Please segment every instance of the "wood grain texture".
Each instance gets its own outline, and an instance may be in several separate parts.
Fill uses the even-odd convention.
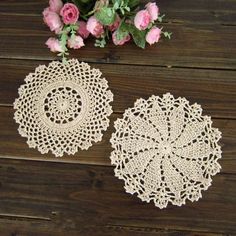
[[[132,107],[137,98],[143,97],[147,98],[153,94],[160,95],[169,92],[176,96],[186,97],[192,103],[196,102],[202,105],[205,114],[209,115],[216,118],[236,118],[236,110],[232,108],[236,107],[236,88],[235,71],[192,69],[168,68],[162,68],[150,66],[142,66],[107,64],[91,64],[92,67],[98,68],[103,72],[103,76],[108,80],[111,91],[114,93],[114,101],[112,104],[114,112],[123,113],[128,107]],[[24,79],[27,74],[34,71],[39,64],[48,64],[47,61],[10,60],[0,60],[0,70],[2,73],[2,77],[0,81],[0,105],[12,104],[18,95],[17,91],[19,86],[24,83]]]
[[[68,235],[73,236],[77,236],[81,235],[86,236],[92,236],[96,235],[101,236],[138,236],[227,236],[226,234],[222,233],[199,232],[179,230],[173,230],[161,229],[157,228],[132,226],[118,225],[111,225],[99,226],[81,227],[81,225],[79,229],[66,226],[64,227],[58,226],[58,223],[51,221],[41,221],[32,219],[27,221],[22,217],[14,216],[10,216],[10,221],[6,215],[2,219],[0,216],[0,222],[1,226],[0,230],[3,235],[9,235],[14,236],[18,235],[23,236],[27,236],[31,235],[36,236],[52,236],[50,235],[64,236]],[[69,221],[68,224],[71,225]]]
[[[5,158],[10,158],[32,160],[38,160],[58,162],[65,162],[87,164],[106,165],[110,166],[110,161],[109,157],[112,150],[111,145],[109,141],[112,133],[114,131],[113,124],[116,119],[123,116],[120,114],[112,114],[111,119],[110,125],[108,129],[104,134],[102,141],[94,144],[92,147],[87,150],[80,150],[74,156],[65,155],[61,158],[57,158],[50,153],[46,155],[42,155],[35,149],[30,149],[26,143],[26,139],[20,136],[17,131],[18,125],[14,122],[13,117],[13,109],[10,107],[0,107],[0,114],[2,114],[0,117],[0,144],[1,142],[0,151],[0,157]],[[222,165],[222,173],[236,173],[236,158],[235,160],[236,152],[236,123],[234,120],[218,119],[213,119],[213,126],[218,128],[221,130],[223,138],[220,142],[223,152],[223,156],[219,163]]]
[[[235,193],[236,189],[234,188],[236,179],[235,175],[226,174],[213,177],[213,184],[208,191],[202,193],[204,197],[197,202],[193,203],[189,202],[184,207],[170,206],[166,209],[162,210],[156,208],[151,204],[142,203],[138,198],[125,193],[123,187],[123,182],[114,177],[113,172],[113,168],[109,167],[85,165],[23,161],[4,160],[0,160],[1,196],[0,194],[1,210],[2,217],[15,214],[33,221],[43,221],[47,224],[51,222],[62,230],[78,230],[78,234],[94,226],[116,226],[125,225],[131,227],[139,227],[159,229],[199,231],[200,232],[236,233],[235,220],[236,222],[236,212],[231,209],[235,207],[236,202]]]
[[[228,25],[223,25],[216,22],[215,24],[196,24],[196,20],[193,20],[192,23],[185,24],[165,23],[166,29],[173,32],[173,37],[171,41],[165,40],[160,44],[151,47],[147,47],[145,50],[137,48],[133,43],[128,43],[122,47],[118,47],[109,43],[107,47],[99,50],[93,46],[94,43],[92,39],[89,39],[85,47],[79,50],[75,50],[71,51],[71,57],[76,57],[82,60],[91,62],[108,63],[136,64],[141,65],[153,65],[179,67],[212,68],[231,69],[236,69],[236,63],[235,58],[231,56],[236,53],[236,42],[233,37],[236,33],[236,27]],[[48,37],[53,35],[43,23],[41,15],[21,15],[23,14],[10,15],[11,21],[8,22],[9,16],[4,13],[0,13],[0,22],[7,22],[0,27],[1,44],[0,51],[0,58],[9,58],[47,60],[57,59],[55,54],[50,53],[44,44]],[[186,14],[181,8],[182,15]],[[10,23],[14,20],[14,24]],[[17,45],[17,50],[14,46]]]
[[[117,236],[223,236],[236,235],[236,89],[236,43],[235,39],[236,29],[236,0],[189,1],[185,0],[158,0],[161,11],[166,14],[164,25],[166,29],[174,33],[171,41],[165,40],[153,47],[149,47],[145,50],[137,49],[133,42],[119,48],[110,44],[104,49],[93,48],[93,40],[89,39],[85,47],[80,50],[71,52],[71,56],[88,62],[93,66],[99,68],[107,79],[114,95],[113,110],[109,129],[104,134],[103,140],[93,146],[87,151],[80,151],[74,156],[67,156],[56,158],[50,154],[42,156],[36,149],[29,149],[25,141],[17,132],[18,125],[14,123],[12,103],[17,96],[17,89],[22,84],[25,76],[40,64],[46,64],[53,59],[57,59],[54,54],[50,53],[44,44],[48,37],[53,35],[43,23],[41,13],[48,4],[48,0],[1,0],[0,5],[0,235],[23,236]],[[136,99],[141,97],[146,98],[153,94],[160,95],[170,91],[173,95],[185,97],[192,103],[196,102],[202,105],[205,114],[213,117],[213,126],[219,128],[223,134],[221,142],[223,157],[220,161],[222,172],[213,178],[212,186],[203,194],[203,198],[194,203],[188,202],[184,207],[170,206],[162,211],[151,204],[142,203],[137,197],[124,193],[123,182],[114,177],[113,169],[110,165],[109,155],[112,150],[109,141],[111,134],[114,130],[113,123],[124,111],[127,107],[131,107]]]
[[[158,4],[160,7],[162,13],[166,13],[165,22],[171,23],[182,24],[194,23],[197,24],[214,24],[231,25],[235,25],[236,9],[235,0],[231,0],[223,1],[222,0],[206,1],[204,0],[192,1],[181,0],[175,1],[158,0]],[[48,4],[48,0],[36,0],[32,1],[24,0],[19,1],[13,0],[5,0],[0,2],[0,10],[1,14],[16,15],[41,15],[42,11]],[[146,3],[147,1],[141,1]]]

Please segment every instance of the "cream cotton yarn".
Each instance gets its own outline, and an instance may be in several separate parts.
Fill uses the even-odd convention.
[[[35,72],[28,75],[25,79],[26,83],[19,88],[19,96],[14,103],[15,112],[14,117],[15,121],[19,124],[18,130],[22,137],[26,137],[29,147],[37,148],[42,153],[47,153],[50,151],[56,156],[63,156],[64,153],[71,154],[75,154],[79,149],[87,149],[95,142],[101,141],[102,137],[102,131],[105,131],[109,125],[109,121],[108,117],[112,112],[112,108],[109,103],[113,100],[113,95],[109,89],[106,79],[101,77],[102,73],[97,69],[92,69],[87,63],[81,62],[75,59],[71,59],[66,64],[56,61],[51,62],[48,66],[42,65],[36,68]]]
[[[115,127],[116,131],[112,134],[111,142],[114,149],[111,155],[111,162],[115,167],[115,176],[125,181],[125,191],[132,194],[136,193],[141,200],[148,202],[153,201],[156,206],[160,208],[165,208],[170,203],[180,206],[185,203],[187,199],[194,201],[198,200],[202,196],[200,191],[208,189],[212,181],[211,177],[220,171],[220,166],[218,160],[221,156],[221,149],[218,142],[222,134],[216,128],[212,128],[212,122],[210,116],[203,116],[201,106],[196,104],[190,105],[188,101],[184,98],[174,98],[171,94],[167,93],[163,97],[153,96],[146,100],[141,98],[136,101],[134,107],[126,110],[122,119],[118,119],[115,123]]]

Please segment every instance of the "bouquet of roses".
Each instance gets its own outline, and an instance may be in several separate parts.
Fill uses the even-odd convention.
[[[52,52],[56,52],[63,58],[63,62],[68,54],[68,48],[78,49],[84,46],[84,40],[90,35],[96,38],[95,42],[95,46],[100,47],[105,47],[107,40],[111,39],[115,45],[122,45],[132,39],[138,47],[145,48],[145,44],[147,43],[151,45],[158,42],[162,34],[169,39],[172,33],[164,32],[162,27],[158,24],[162,22],[164,15],[160,15],[158,7],[155,2],[150,2],[143,6],[141,6],[139,0],[85,0],[73,0],[69,1],[65,0],[49,0],[49,6],[43,12],[44,21],[48,26],[57,36],[57,38],[50,37],[47,41],[46,44]]]

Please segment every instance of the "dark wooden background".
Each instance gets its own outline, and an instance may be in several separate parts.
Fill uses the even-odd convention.
[[[13,110],[12,103],[17,96],[17,89],[22,84],[25,76],[40,64],[47,64],[56,57],[43,45],[51,34],[42,21],[41,11],[47,6],[47,0],[0,0],[0,236],[10,235],[15,236],[30,235],[34,236],[55,235],[87,235],[91,236],[126,235],[132,236],[157,235],[171,236],[194,235],[205,236],[236,235],[236,64],[236,0],[159,0],[159,6],[166,15],[164,26],[174,34],[171,41],[165,40],[156,46],[147,48],[146,50],[138,49],[131,43],[122,47],[116,47],[110,44],[106,49],[94,49],[92,40],[81,50],[71,52],[71,56],[90,63],[93,67],[99,67],[107,79],[114,96],[113,108],[115,113],[111,116],[111,124],[102,141],[86,151],[80,151],[74,156],[66,156],[62,158],[56,158],[51,155],[42,155],[36,150],[27,147],[25,138],[20,137],[13,119]],[[176,96],[184,96],[193,103],[196,102],[202,105],[205,114],[212,116],[214,123],[223,133],[222,144],[223,157],[220,161],[222,172],[213,178],[213,184],[198,202],[188,202],[184,207],[170,206],[162,211],[151,204],[144,204],[136,197],[125,193],[122,182],[114,177],[109,158],[111,150],[109,139],[113,130],[113,123],[116,118],[121,116],[126,108],[132,106],[135,100],[140,97],[148,98],[152,94],[160,95],[169,91]]]

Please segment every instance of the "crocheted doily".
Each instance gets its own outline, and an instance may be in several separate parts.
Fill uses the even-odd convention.
[[[74,154],[79,148],[83,149],[87,149],[95,142],[101,141],[102,137],[102,131],[106,130],[109,124],[108,116],[112,113],[112,109],[109,104],[113,99],[113,95],[109,89],[106,79],[101,77],[102,73],[97,69],[91,69],[87,63],[80,62],[75,59],[71,59],[66,64],[56,61],[51,62],[48,66],[42,65],[36,68],[35,72],[28,75],[25,79],[26,83],[19,88],[19,96],[14,103],[15,113],[14,118],[19,125],[18,131],[23,137],[27,137],[27,142],[30,147],[37,148],[42,153],[48,153],[49,150],[56,156],[61,156],[65,153]]]
[[[163,97],[151,96],[148,100],[138,99],[135,103],[134,107],[126,110],[122,119],[118,119],[115,123],[115,127],[116,131],[112,134],[111,142],[114,149],[111,155],[111,161],[115,168],[115,176],[125,181],[125,191],[132,194],[136,193],[141,200],[148,202],[152,199],[158,208],[166,208],[169,202],[179,206],[185,203],[186,199],[193,201],[198,200],[201,196],[201,190],[206,190],[211,184],[211,177],[220,171],[220,166],[217,161],[221,156],[221,149],[218,144],[221,134],[216,128],[212,128],[212,122],[210,117],[202,115],[202,111],[201,106],[197,104],[189,105],[189,102],[184,98],[180,98],[175,99],[171,94],[167,93]]]

